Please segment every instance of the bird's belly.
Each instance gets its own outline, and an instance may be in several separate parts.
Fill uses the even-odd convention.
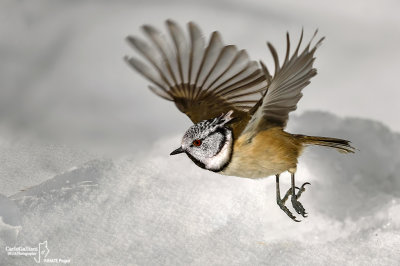
[[[282,173],[290,168],[288,164],[284,163],[269,163],[268,161],[255,158],[251,158],[239,157],[235,156],[237,157],[233,157],[229,165],[222,171],[219,173],[226,175],[242,177],[249,178],[261,178]]]
[[[290,137],[290,135],[278,129],[269,129],[271,130],[262,131],[249,141],[248,136],[241,136],[235,143],[231,160],[227,167],[220,174],[251,178],[259,178],[279,174],[290,169],[295,169],[297,164],[297,158],[301,151],[301,146]]]

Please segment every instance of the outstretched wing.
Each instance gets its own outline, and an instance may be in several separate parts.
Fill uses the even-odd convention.
[[[325,38],[321,38],[311,49],[311,42],[318,32],[316,31],[313,37],[303,51],[299,55],[299,51],[303,37],[303,32],[302,30],[300,40],[292,56],[290,56],[290,39],[287,32],[287,46],[285,59],[281,67],[278,56],[274,47],[269,43],[267,43],[274,60],[275,68],[275,75],[272,77],[266,66],[261,62],[265,74],[269,85],[264,97],[256,106],[260,106],[255,112],[243,133],[253,132],[254,133],[272,127],[285,127],[287,123],[289,112],[296,110],[298,102],[302,96],[302,89],[310,83],[310,79],[315,76],[317,72],[313,65],[315,59],[314,54],[317,48]]]
[[[173,44],[172,46],[160,32],[151,26],[146,25],[142,27],[150,42],[149,44],[136,37],[131,36],[127,37],[128,42],[147,60],[148,65],[133,57],[125,57],[126,61],[137,71],[154,84],[148,87],[156,94],[167,100],[174,101],[178,109],[187,115],[195,123],[216,117],[230,110],[234,110],[234,117],[246,122],[238,124],[246,124],[250,117],[248,112],[259,100],[267,88],[266,78],[256,61],[250,61],[245,50],[238,50],[234,45],[224,45],[218,32],[213,32],[207,46],[200,30],[197,25],[192,22],[188,23],[189,42],[186,38],[181,28],[173,21],[167,19],[166,24]],[[240,131],[244,129],[243,125]]]

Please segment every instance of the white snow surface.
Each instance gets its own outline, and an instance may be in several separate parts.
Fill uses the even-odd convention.
[[[297,183],[312,182],[301,198],[310,216],[299,223],[292,222],[275,203],[275,178],[255,180],[224,176],[203,170],[194,165],[186,156],[168,156],[169,152],[179,144],[180,136],[160,140],[141,157],[127,156],[121,158],[93,160],[26,190],[0,201],[0,205],[9,202],[14,204],[19,212],[0,212],[3,222],[0,227],[0,250],[4,250],[5,245],[32,246],[47,240],[50,257],[70,258],[73,265],[291,265],[396,265],[400,259],[400,178],[400,136],[378,122],[355,118],[341,118],[324,112],[310,112],[292,118],[290,132],[340,137],[352,140],[358,152],[347,155],[320,147],[308,148],[301,158],[297,175]],[[1,255],[0,265],[33,265],[33,257],[12,257]],[[7,223],[19,226],[19,234],[14,243]],[[289,189],[289,175],[285,174],[282,180],[281,190]],[[5,229],[9,231],[8,238],[1,234]]]

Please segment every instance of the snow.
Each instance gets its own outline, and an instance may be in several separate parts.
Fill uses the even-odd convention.
[[[355,155],[345,155],[319,147],[308,149],[301,158],[297,178],[298,182],[312,182],[301,198],[310,216],[299,223],[292,222],[275,204],[275,182],[273,178],[254,180],[223,176],[200,169],[184,156],[169,156],[169,151],[179,143],[180,136],[159,140],[141,159],[131,155],[118,158],[94,160],[10,197],[21,213],[20,229],[16,246],[36,245],[47,240],[51,256],[69,258],[74,265],[127,265],[255,265],[259,264],[284,265],[356,264],[393,265],[400,260],[400,185],[398,172],[400,167],[400,136],[378,122],[355,118],[341,118],[324,112],[309,112],[299,116],[294,116],[289,131],[347,138],[352,140],[358,150]],[[32,258],[2,256],[3,264],[24,265],[31,262]],[[290,187],[289,175],[285,174],[282,180],[282,189]],[[5,212],[2,221],[19,216]]]
[[[74,145],[68,145],[45,141],[41,141],[31,138],[23,138],[13,139],[11,136],[0,135],[0,175],[2,179],[0,193],[8,196],[16,193],[22,190],[38,184],[58,174],[68,170],[78,165],[97,157],[98,154],[84,150]]]
[[[17,205],[13,201],[9,199],[4,195],[0,194],[0,242],[2,246],[5,244],[10,245],[14,244],[17,240],[18,234],[21,228],[21,214],[19,209]]]

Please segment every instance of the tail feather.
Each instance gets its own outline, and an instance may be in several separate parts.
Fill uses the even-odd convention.
[[[324,137],[315,136],[295,135],[298,139],[300,139],[303,144],[308,145],[316,145],[334,148],[343,153],[353,153],[355,152],[355,148],[350,145],[351,141],[336,138]]]

